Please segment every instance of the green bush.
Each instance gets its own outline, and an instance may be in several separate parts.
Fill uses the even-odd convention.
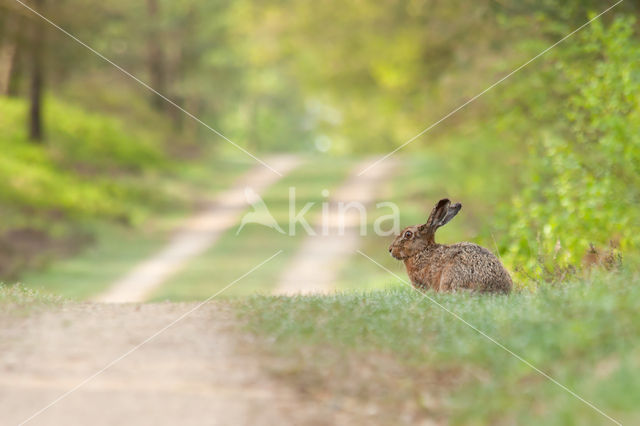
[[[46,102],[47,127],[51,129],[48,147],[52,157],[62,165],[76,168],[84,172],[110,171],[115,172],[135,171],[164,165],[166,160],[162,144],[163,136],[141,128],[124,128],[122,121],[102,114],[87,112],[79,108],[52,98]]]
[[[640,198],[640,72],[636,66],[640,61],[640,42],[634,32],[635,19],[619,16],[607,25],[598,20],[479,100],[486,112],[465,122],[454,131],[441,136],[434,152],[443,166],[448,191],[466,201],[471,221],[477,214],[476,241],[500,252],[503,260],[521,285],[557,279],[579,269],[591,243],[605,253],[612,243],[623,257],[634,259],[639,256],[640,236],[635,230],[640,224],[637,203]],[[550,45],[548,41],[526,38],[515,42],[517,47],[532,57]],[[503,64],[503,72],[511,71],[517,64]],[[542,19],[542,24],[551,28],[556,23]]]
[[[168,164],[162,145],[153,140],[162,141],[162,137],[135,129],[125,129],[116,119],[86,112],[52,98],[47,99],[46,105],[47,129],[47,141],[41,144],[29,141],[26,134],[26,102],[16,99],[0,98],[0,133],[4,135],[0,142],[0,148],[4,154],[0,158],[0,206],[5,211],[13,211],[17,216],[14,221],[26,222],[23,213],[27,212],[34,217],[44,214],[58,213],[73,218],[104,218],[132,220],[138,215],[141,204],[140,196],[144,189],[127,177],[133,173],[141,173],[150,168],[161,169]],[[5,216],[4,227],[10,226],[11,219]]]
[[[538,112],[532,116],[557,117],[538,130],[528,141],[528,153],[522,191],[513,197],[512,205],[503,212],[503,224],[508,242],[505,256],[511,264],[522,266],[530,272],[539,273],[545,262],[552,260],[555,266],[578,265],[590,242],[603,247],[614,241],[624,251],[633,251],[640,245],[640,235],[632,230],[639,225],[637,203],[640,197],[640,73],[637,68],[640,58],[640,43],[633,36],[634,19],[620,17],[607,29],[598,20],[578,35],[570,46],[557,52],[551,61],[556,74],[547,90],[552,93],[540,104],[529,101],[528,108]]]

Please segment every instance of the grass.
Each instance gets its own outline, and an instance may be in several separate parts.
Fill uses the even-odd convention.
[[[0,318],[3,316],[8,318],[12,316],[19,316],[28,314],[39,308],[58,305],[62,303],[64,299],[58,296],[48,294],[20,285],[7,285],[0,282]]]
[[[321,402],[331,395],[330,403],[347,408],[354,401],[367,405],[380,421],[398,419],[447,421],[453,424],[607,424],[607,419],[410,288],[396,286],[380,291],[339,293],[334,295],[294,297],[255,296],[233,302],[251,332],[261,337],[255,350],[265,349],[273,358],[274,374],[298,387]],[[640,317],[635,302],[640,296],[637,273],[626,272],[620,275],[599,274],[555,287],[541,287],[536,293],[516,292],[508,296],[452,294],[429,294],[437,301],[533,364],[617,420],[630,424],[640,422],[640,413],[635,396],[640,393]]]
[[[72,299],[81,300],[89,298],[105,289],[146,257],[150,255],[168,239],[168,230],[166,226],[160,228],[156,225],[154,230],[141,228],[132,231],[130,227],[114,224],[96,224],[92,228],[96,242],[85,249],[80,254],[49,263],[41,269],[28,271],[22,274],[21,281],[30,288],[46,293],[59,295]]]

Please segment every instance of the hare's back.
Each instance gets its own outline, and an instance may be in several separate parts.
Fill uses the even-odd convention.
[[[508,273],[497,257],[491,252],[485,248],[476,244],[464,242],[448,246],[446,250],[447,265],[445,267],[448,273],[441,278],[450,282],[442,283],[445,287],[456,288],[471,288],[480,291],[490,291],[507,292],[511,290],[512,282]]]

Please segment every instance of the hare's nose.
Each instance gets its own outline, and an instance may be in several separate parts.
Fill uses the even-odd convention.
[[[390,254],[392,252],[392,248],[390,246],[388,250]]]

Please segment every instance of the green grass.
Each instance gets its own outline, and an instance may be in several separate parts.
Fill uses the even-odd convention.
[[[36,290],[19,285],[7,285],[0,282],[0,317],[18,316],[28,314],[39,308],[59,305],[65,300],[60,297],[40,292]]]
[[[156,226],[153,231],[143,227],[133,230],[129,227],[115,224],[96,224],[92,228],[96,242],[85,249],[79,254],[68,258],[51,262],[41,269],[24,272],[21,277],[21,282],[31,288],[45,293],[59,295],[72,299],[82,300],[90,297],[105,289],[146,257],[152,254],[167,240],[169,230],[167,226],[160,227]]]
[[[236,279],[242,274],[280,250],[284,252],[225,291],[222,297],[271,291],[286,264],[306,235],[299,223],[297,226],[295,236],[283,235],[272,229],[256,224],[249,224],[237,235],[237,226],[227,231],[210,250],[190,262],[189,267],[170,279],[153,295],[152,300],[195,300],[207,298]],[[322,196],[322,189],[331,189],[342,183],[354,162],[350,159],[320,158],[308,158],[306,163],[279,181],[266,191],[262,198],[283,230],[288,231],[289,187],[296,187],[296,211],[300,211],[307,202],[316,202],[305,217],[313,227],[313,217],[321,211],[321,202],[326,199]]]
[[[607,424],[607,419],[415,291],[397,285],[384,291],[340,293],[327,296],[284,297],[256,296],[234,301],[240,317],[246,321],[248,329],[260,337],[255,349],[264,348],[273,358],[274,374],[320,399],[329,391],[334,404],[354,400],[377,407],[378,419],[410,418],[414,419],[435,418],[457,424]],[[640,392],[640,318],[636,303],[639,297],[638,274],[628,272],[621,275],[603,274],[554,287],[541,287],[536,293],[516,292],[508,296],[453,294],[428,294],[438,302],[618,420],[628,424],[639,423],[640,415],[636,397]]]

